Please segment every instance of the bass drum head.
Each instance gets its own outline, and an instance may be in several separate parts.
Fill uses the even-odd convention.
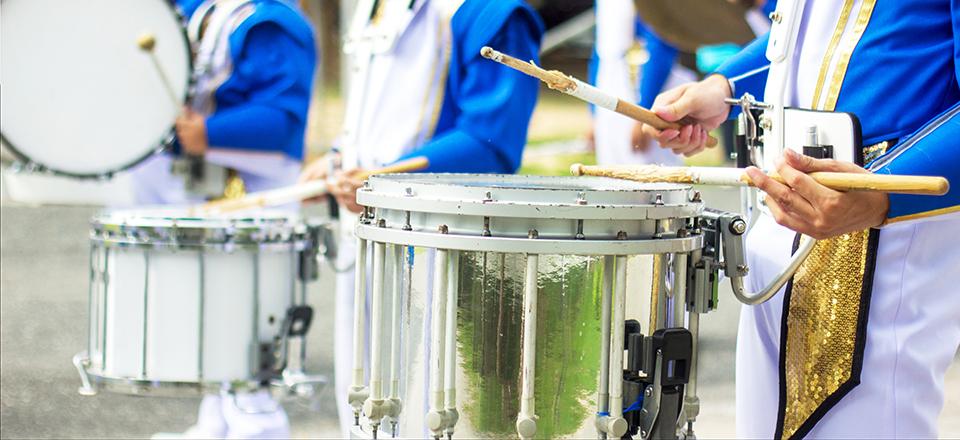
[[[742,2],[732,2],[728,0],[635,0],[637,10],[644,22],[660,37],[683,52],[693,53],[701,46],[729,43],[743,45],[751,41],[756,37],[746,20],[745,15],[749,8]]]
[[[23,158],[52,172],[79,177],[101,176],[130,167],[153,153],[171,136],[173,123],[186,97],[190,82],[191,52],[179,15],[167,0],[3,0],[0,18],[0,47],[3,57],[0,67],[0,81],[3,85],[3,98],[0,102],[0,122],[4,144]],[[152,54],[140,48],[138,40],[151,35],[155,41]]]

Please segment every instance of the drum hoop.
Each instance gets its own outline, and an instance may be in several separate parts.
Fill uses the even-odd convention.
[[[100,237],[91,237],[91,243],[95,245],[101,245],[106,248],[159,249],[184,250],[217,250],[227,253],[239,251],[292,251],[299,252],[307,249],[309,241],[305,239],[298,239],[271,241],[175,241],[167,239],[163,241],[153,241],[131,237],[124,238]]]
[[[154,143],[154,147],[144,155],[128,164],[116,168],[94,173],[77,173],[50,167],[33,159],[19,148],[0,130],[0,139],[6,147],[32,170],[59,176],[81,179],[107,179],[112,178],[114,174],[128,170],[149,158],[170,148],[175,139],[175,125],[172,124],[158,141]],[[189,55],[187,60],[188,76],[188,81],[182,101],[185,102],[189,100],[190,94],[195,82],[193,74],[194,64],[192,49],[184,22],[185,18],[182,12],[173,0],[164,0],[181,24],[180,33]]]

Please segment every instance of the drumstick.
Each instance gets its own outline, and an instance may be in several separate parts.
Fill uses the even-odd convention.
[[[550,88],[562,92],[603,108],[616,112],[653,127],[659,130],[672,129],[680,130],[684,125],[689,125],[690,121],[686,119],[676,122],[670,122],[661,118],[653,112],[630,102],[622,100],[582,81],[556,70],[548,71],[530,62],[525,62],[485,46],[481,50],[481,55],[486,58],[502,64],[541,80]],[[705,144],[709,147],[715,147],[718,142],[716,138],[709,136]]]
[[[193,211],[203,213],[220,213],[288,204],[319,196],[327,193],[327,181],[311,181],[278,189],[253,193],[238,199],[214,201],[196,207]],[[379,169],[363,171],[353,177],[358,180],[365,180],[372,175],[381,174],[401,173],[417,171],[424,169],[430,164],[426,157],[415,157]]]
[[[755,186],[743,169],[716,167],[669,167],[653,165],[623,166],[588,166],[574,163],[571,167],[571,174],[578,176],[584,175],[608,177],[644,182],[661,182],[737,186]],[[926,195],[942,195],[949,191],[949,183],[944,177],[833,172],[813,172],[807,174],[820,184],[839,191],[849,191],[853,190]],[[785,183],[784,179],[776,173],[768,173],[768,176],[781,183]]]
[[[176,94],[169,78],[162,66],[154,51],[156,44],[156,37],[151,33],[145,33],[138,36],[137,43],[139,48],[148,54],[154,67],[158,74],[175,108],[181,107],[181,102]]]

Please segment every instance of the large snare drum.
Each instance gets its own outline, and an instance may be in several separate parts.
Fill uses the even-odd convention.
[[[0,124],[3,143],[32,167],[76,177],[101,177],[131,167],[159,149],[172,137],[172,126],[189,89],[191,65],[190,48],[181,19],[169,0],[99,0],[77,1],[45,0],[3,0],[3,12],[0,21],[0,50],[4,54],[0,68],[0,81],[3,85],[3,98],[0,102]],[[138,45],[144,39],[152,39],[153,45],[148,52]]]
[[[276,376],[287,363],[287,336],[304,334],[312,315],[305,305],[305,283],[316,269],[303,266],[315,263],[315,230],[287,215],[259,213],[255,216],[188,217],[174,210],[122,211],[94,217],[91,232],[88,350],[76,359],[84,384],[83,392],[93,393],[96,386],[119,392],[154,393],[186,389],[219,388],[222,382],[247,382],[254,386]]]
[[[354,376],[349,398],[360,420],[352,434],[359,438],[377,437],[377,431],[412,438],[432,437],[619,438],[629,431],[638,436],[674,437],[679,424],[696,418],[695,363],[697,315],[714,308],[719,225],[746,226],[738,217],[704,211],[700,198],[688,185],[644,184],[599,178],[427,174],[374,176],[356,197],[366,210],[356,231],[358,238],[358,269],[372,259],[369,320],[365,319],[366,275],[357,276]],[[369,351],[363,344],[365,331],[371,331]],[[410,252],[409,247],[430,249]],[[369,355],[369,371],[363,368]]]

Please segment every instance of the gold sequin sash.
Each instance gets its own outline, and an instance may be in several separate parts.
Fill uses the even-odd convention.
[[[781,333],[780,374],[780,405],[776,438],[803,438],[828,410],[859,383],[866,336],[866,328],[878,236],[878,231],[869,229],[818,242],[787,287]]]

